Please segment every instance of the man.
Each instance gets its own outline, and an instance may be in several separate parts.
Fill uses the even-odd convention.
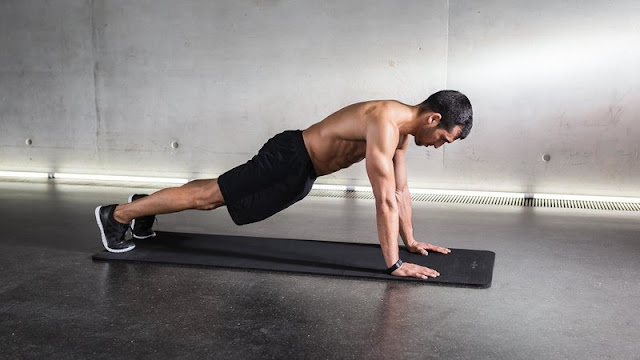
[[[472,128],[472,107],[467,97],[459,92],[447,90],[435,93],[422,103],[415,106],[406,105],[396,101],[373,101],[353,104],[338,111],[303,131],[286,131],[270,139],[252,159],[214,179],[192,181],[180,187],[163,189],[149,196],[133,196],[127,204],[102,206],[96,207],[95,214],[105,248],[113,252],[129,251],[136,246],[124,238],[130,223],[134,237],[141,238],[155,235],[151,229],[156,215],[192,209],[211,210],[225,205],[234,222],[239,225],[260,221],[288,207],[306,196],[316,178],[348,167],[366,158],[366,169],[376,201],[376,212],[378,237],[389,274],[423,279],[440,276],[436,270],[410,263],[403,263],[399,258],[398,233],[409,251],[426,255],[428,250],[448,254],[450,249],[416,241],[413,234],[411,201],[407,181],[406,154],[411,134],[416,145],[436,148],[467,136]]]

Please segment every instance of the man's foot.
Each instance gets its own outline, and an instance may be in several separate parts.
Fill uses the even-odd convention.
[[[131,220],[131,224],[132,234],[134,238],[139,239],[144,239],[156,236],[156,233],[151,229],[155,221],[155,215],[150,215]],[[135,194],[130,196],[128,201],[129,203],[143,197],[148,196],[145,194]]]
[[[103,244],[108,251],[117,253],[129,251],[135,248],[135,244],[131,241],[125,239],[126,232],[128,228],[128,224],[122,224],[116,221],[113,215],[115,209],[117,205],[113,204],[114,205],[98,206],[95,210],[95,217],[100,230]]]

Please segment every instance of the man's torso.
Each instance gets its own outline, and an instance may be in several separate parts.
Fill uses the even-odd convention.
[[[397,126],[399,119],[409,115],[407,106],[396,101],[373,101],[354,104],[341,109],[303,131],[303,135],[306,146],[318,176],[326,175],[348,167],[364,159],[366,155],[366,144],[367,128],[372,121],[387,121]],[[408,140],[406,135],[399,135],[398,148]]]

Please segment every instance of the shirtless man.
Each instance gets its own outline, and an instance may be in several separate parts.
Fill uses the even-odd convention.
[[[416,241],[413,234],[411,200],[407,183],[406,153],[411,135],[416,145],[436,148],[467,136],[472,128],[472,107],[467,97],[456,91],[441,91],[432,95],[422,103],[414,106],[406,105],[396,101],[371,101],[349,105],[303,131],[286,131],[270,139],[250,161],[227,172],[216,179],[194,180],[180,187],[163,189],[151,195],[133,195],[127,204],[100,206],[96,208],[95,214],[105,248],[113,252],[126,252],[136,247],[133,242],[125,239],[126,230],[131,226],[134,238],[144,238],[156,235],[151,229],[156,215],[177,212],[190,209],[211,210],[225,205],[233,221],[239,225],[260,221],[284,209],[305,197],[317,177],[330,174],[365,159],[367,173],[375,196],[378,237],[388,271],[391,275],[423,278],[440,276],[436,270],[410,263],[403,263],[399,258],[398,233],[409,251],[426,255],[428,250],[448,254],[450,249]]]

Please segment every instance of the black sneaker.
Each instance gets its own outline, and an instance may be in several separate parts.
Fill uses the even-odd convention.
[[[135,244],[131,241],[125,239],[125,236],[128,228],[129,228],[127,224],[122,224],[116,221],[113,215],[115,209],[117,205],[113,204],[114,205],[98,206],[95,210],[95,217],[100,230],[103,244],[108,251],[117,253],[129,251],[135,248]]]
[[[134,238],[139,239],[144,239],[154,237],[157,235],[152,229],[154,223],[156,218],[155,215],[150,215],[148,216],[141,217],[132,220],[131,224],[132,234]],[[147,196],[146,194],[135,194],[130,196],[128,202],[131,203],[131,202],[141,198]]]

